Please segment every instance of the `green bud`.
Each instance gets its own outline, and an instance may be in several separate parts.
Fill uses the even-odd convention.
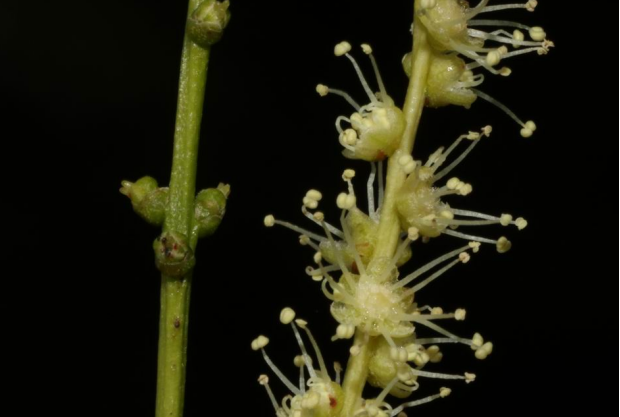
[[[169,188],[159,188],[156,180],[148,176],[142,178],[134,183],[127,181],[123,181],[120,192],[130,198],[134,211],[141,217],[149,223],[156,226],[161,226],[164,222],[169,193]]]
[[[188,34],[191,40],[199,46],[203,48],[207,48],[218,42],[222,37],[225,29],[229,22],[231,15],[228,9],[230,4],[228,0],[221,2],[214,0],[204,0],[196,9],[188,20]]]
[[[156,264],[159,270],[164,274],[170,277],[181,278],[191,271],[195,264],[194,252],[189,245],[189,241],[185,235],[173,232],[165,232],[159,238],[155,240],[153,247],[155,252]]]
[[[230,192],[230,186],[221,184],[215,189],[209,189],[201,191],[197,196],[195,202],[195,210],[196,226],[199,238],[203,238],[213,235],[221,223],[225,214],[226,208],[227,198]]]

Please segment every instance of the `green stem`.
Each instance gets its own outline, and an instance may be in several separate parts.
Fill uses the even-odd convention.
[[[390,158],[388,168],[385,195],[382,208],[378,235],[377,248],[373,256],[374,259],[386,258],[391,259],[396,251],[399,239],[400,227],[396,207],[396,198],[406,179],[406,175],[398,163],[399,159],[403,156],[412,154],[421,116],[423,111],[426,97],[426,86],[432,58],[432,51],[428,41],[428,34],[422,23],[416,19],[414,27],[414,45],[412,63],[413,68],[405,104],[403,111],[407,121],[406,128],[400,147],[394,155]]]
[[[428,42],[428,35],[421,22],[414,15],[414,45],[412,62],[413,66],[405,104],[403,111],[406,117],[407,125],[401,144],[397,152],[390,158],[387,175],[385,196],[383,203],[376,247],[373,259],[392,259],[396,251],[400,233],[400,227],[396,207],[396,195],[404,183],[406,176],[398,162],[401,156],[408,155],[412,153],[415,140],[424,106],[426,95],[426,86],[432,58],[431,48]],[[345,392],[345,405],[340,415],[344,417],[351,417],[359,407],[368,375],[368,367],[374,344],[372,340],[362,348],[362,354],[355,356],[351,356],[344,379],[343,388]],[[356,345],[363,344],[363,335],[358,334],[355,341]]]
[[[170,195],[163,232],[171,232],[181,234],[190,239],[190,247],[194,250],[198,241],[194,231],[194,207],[198,149],[210,50],[198,47],[186,35],[183,49],[175,135],[173,163],[170,184]],[[186,374],[188,315],[192,273],[191,271],[181,278],[162,275],[160,328],[156,412],[156,417],[182,417],[183,413]],[[199,6],[201,0],[189,0],[189,15]]]

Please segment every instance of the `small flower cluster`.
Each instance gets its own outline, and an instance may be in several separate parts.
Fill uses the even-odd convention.
[[[386,402],[388,395],[405,400],[418,390],[421,379],[455,380],[470,383],[477,379],[473,373],[449,374],[436,372],[429,368],[443,360],[442,344],[460,344],[470,347],[477,359],[484,360],[492,354],[494,346],[477,333],[471,338],[459,337],[438,324],[444,320],[465,321],[467,314],[463,308],[450,311],[418,303],[419,292],[460,265],[468,264],[485,244],[493,245],[500,254],[509,251],[513,244],[505,237],[489,238],[463,232],[464,228],[492,225],[525,229],[529,224],[524,218],[503,214],[496,216],[452,207],[446,200],[471,195],[473,186],[451,175],[481,141],[491,136],[493,129],[489,126],[462,135],[448,148],[440,148],[424,162],[402,153],[399,148],[407,124],[403,112],[388,95],[370,45],[364,43],[360,48],[369,58],[375,73],[379,91],[374,93],[351,51],[352,45],[344,41],[335,47],[335,55],[351,61],[370,103],[362,106],[346,92],[319,84],[316,91],[322,96],[333,94],[344,98],[356,111],[351,115],[337,117],[336,126],[345,157],[370,162],[370,174],[366,183],[366,213],[362,209],[353,182],[358,173],[351,169],[345,170],[342,176],[347,188],[334,201],[341,213],[338,225],[329,223],[319,207],[324,198],[320,190],[309,190],[302,200],[301,213],[322,231],[314,232],[270,215],[263,220],[266,227],[282,226],[298,234],[300,244],[312,249],[314,265],[306,268],[306,274],[321,285],[322,292],[331,302],[331,312],[337,323],[332,341],[356,339],[349,353],[356,358],[363,350],[368,357],[368,384],[381,390],[380,395],[356,403],[355,417],[392,417],[405,415],[403,410],[449,396],[450,388],[441,388],[438,394],[393,407]],[[487,0],[472,8],[463,0],[416,0],[416,24],[424,25],[432,54],[426,89],[427,106],[436,107],[452,104],[468,107],[479,97],[495,103],[520,123],[522,136],[530,138],[536,129],[534,122],[522,122],[510,110],[473,87],[482,83],[484,75],[474,76],[472,71],[481,67],[494,74],[510,75],[509,68],[495,69],[502,60],[530,52],[547,53],[552,46],[543,29],[504,21],[474,20],[480,14],[518,8],[534,11],[538,3],[533,0],[517,5],[489,6]],[[280,322],[291,326],[300,350],[294,361],[300,372],[298,385],[288,379],[266,353],[269,338],[261,336],[252,342],[253,350],[261,352],[267,365],[290,392],[282,401],[278,401],[265,374],[258,379],[269,395],[277,417],[338,417],[347,398],[341,382],[342,365],[334,365],[335,377],[331,377],[317,343],[304,320],[297,319],[294,310],[287,308],[281,312]],[[405,179],[392,200],[399,225],[397,247],[391,257],[378,256],[382,215],[386,192],[384,161],[390,158],[390,171]],[[444,235],[465,240],[463,245],[408,274],[400,273],[412,256],[412,245]],[[303,332],[310,343],[319,367],[314,364],[302,338]],[[493,25],[504,28],[489,33],[471,28]],[[485,46],[486,41],[514,46],[513,53],[505,47]],[[522,30],[528,31],[531,40],[526,40]],[[469,144],[457,154],[463,143]],[[515,28],[512,34],[506,27]]]

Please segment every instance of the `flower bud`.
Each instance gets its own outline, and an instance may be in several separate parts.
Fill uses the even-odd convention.
[[[159,270],[167,276],[180,279],[188,273],[194,267],[195,263],[194,253],[189,244],[187,237],[183,234],[172,232],[165,232],[159,238],[155,240],[153,247],[155,252],[156,264]]]
[[[203,238],[213,235],[221,223],[226,210],[227,197],[230,191],[230,186],[221,184],[217,189],[209,189],[201,191],[197,196],[195,202],[195,211],[196,225],[198,232],[198,237]]]
[[[149,223],[156,226],[161,226],[164,222],[169,193],[169,188],[158,188],[158,184],[156,180],[148,176],[142,178],[134,183],[127,181],[123,181],[120,192],[130,198],[134,211],[141,217]]]
[[[222,38],[224,30],[229,22],[231,15],[228,9],[230,4],[228,0],[221,2],[214,0],[204,0],[196,9],[188,20],[187,30],[190,39],[199,46],[203,48],[208,48],[216,43]]]

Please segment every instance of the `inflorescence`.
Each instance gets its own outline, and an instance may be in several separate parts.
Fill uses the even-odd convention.
[[[477,333],[471,338],[459,337],[438,324],[443,321],[465,321],[467,314],[463,308],[450,311],[418,303],[418,294],[435,281],[461,265],[468,264],[486,243],[501,253],[509,251],[513,244],[505,237],[487,238],[463,230],[472,227],[496,225],[524,230],[528,225],[527,220],[509,214],[493,215],[453,207],[446,200],[471,195],[473,186],[451,175],[482,140],[491,136],[493,129],[489,126],[462,135],[449,147],[439,149],[424,162],[399,152],[397,164],[405,181],[397,193],[395,205],[400,223],[399,247],[391,258],[375,257],[385,192],[384,161],[393,156],[399,147],[406,124],[404,115],[387,93],[370,45],[360,45],[373,67],[379,92],[373,90],[351,52],[351,43],[343,42],[335,46],[335,55],[350,59],[369,102],[362,106],[348,93],[320,84],[316,90],[321,96],[336,95],[344,98],[355,110],[351,115],[337,117],[336,125],[345,158],[370,161],[370,174],[365,186],[367,193],[364,213],[353,183],[357,173],[349,168],[341,175],[347,190],[337,196],[335,203],[341,213],[338,224],[329,223],[319,207],[324,198],[319,190],[309,190],[302,200],[301,212],[321,231],[314,232],[270,215],[263,220],[266,227],[282,226],[298,234],[300,244],[313,250],[313,265],[306,268],[307,275],[320,284],[322,292],[331,302],[331,312],[337,323],[332,341],[356,339],[349,353],[354,357],[371,344],[368,383],[381,390],[378,396],[361,401],[354,416],[367,417],[404,416],[404,410],[446,397],[452,392],[442,387],[438,394],[393,407],[386,401],[389,395],[405,400],[416,392],[423,378],[470,383],[477,379],[473,373],[446,374],[427,369],[443,360],[442,344],[459,344],[471,348],[477,359],[483,360],[493,353],[493,345]],[[493,74],[508,76],[512,70],[498,65],[509,58],[529,53],[547,54],[552,45],[543,29],[502,20],[480,20],[479,15],[510,9],[534,11],[538,2],[534,0],[521,4],[490,6],[483,0],[474,8],[462,0],[416,0],[417,24],[422,24],[429,36],[432,56],[427,84],[427,107],[439,107],[448,105],[471,106],[479,97],[498,106],[520,124],[522,137],[531,137],[536,129],[534,121],[524,122],[505,106],[475,88],[484,82],[484,74],[474,75],[473,71],[482,68]],[[300,349],[293,361],[299,369],[299,381],[294,383],[279,369],[265,351],[270,339],[262,335],[252,342],[253,350],[261,352],[267,365],[289,392],[282,401],[277,399],[265,374],[258,379],[269,395],[277,417],[339,417],[344,399],[341,377],[342,365],[335,363],[332,376],[306,321],[297,318],[293,309],[282,310],[280,321],[291,327]],[[400,273],[412,256],[412,246],[445,235],[464,240],[463,245],[408,274]],[[405,57],[405,68],[412,68],[410,54]],[[313,356],[306,347],[303,335],[312,345]],[[474,28],[497,27],[491,33]]]

